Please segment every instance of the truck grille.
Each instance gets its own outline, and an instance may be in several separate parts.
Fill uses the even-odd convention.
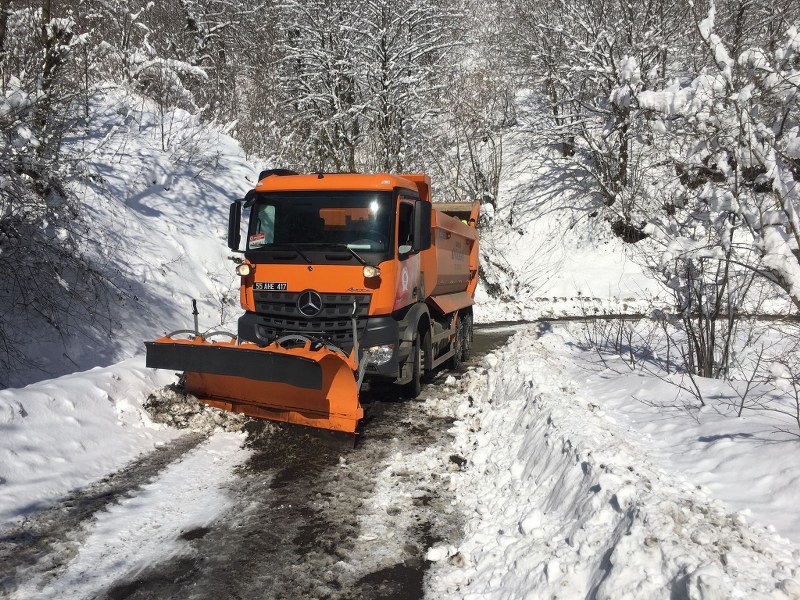
[[[356,302],[356,315],[359,319],[358,332],[362,334],[366,325],[366,320],[362,318],[368,315],[371,298],[371,294],[320,294],[323,309],[313,317],[307,317],[299,311],[297,304],[301,292],[268,292],[254,291],[255,311],[258,317],[258,334],[262,339],[269,341],[286,334],[296,333],[323,338],[342,348],[352,346],[353,338],[351,316],[353,312],[353,303]]]

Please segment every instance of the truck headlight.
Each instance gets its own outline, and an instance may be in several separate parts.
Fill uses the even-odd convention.
[[[390,361],[393,355],[394,349],[394,344],[387,344],[389,345],[374,346],[366,349],[369,364],[370,363],[376,365],[382,365]]]
[[[237,266],[235,270],[239,276],[245,277],[251,274],[253,270],[250,264],[244,263]]]
[[[380,277],[381,273],[380,268],[373,266],[364,266],[363,271],[363,277],[368,278]]]

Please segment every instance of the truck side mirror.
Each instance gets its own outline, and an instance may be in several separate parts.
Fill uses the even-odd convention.
[[[239,248],[241,240],[241,217],[243,200],[233,202],[230,206],[228,233],[228,247],[234,251],[239,251]]]
[[[420,200],[416,202],[414,207],[413,234],[413,250],[416,252],[426,250],[430,248],[432,244],[431,226],[432,220],[432,206],[430,202]]]

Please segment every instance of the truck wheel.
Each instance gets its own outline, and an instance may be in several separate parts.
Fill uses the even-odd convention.
[[[455,351],[454,355],[450,358],[447,364],[448,369],[453,370],[457,370],[460,366],[462,362],[462,358],[464,341],[464,325],[462,317],[457,317],[456,322],[456,328],[453,343],[453,350]]]
[[[401,390],[402,396],[408,399],[413,399],[418,397],[421,391],[421,347],[421,339],[419,335],[413,343],[412,352],[412,377],[410,381],[402,386]]]
[[[462,357],[462,362],[469,360],[473,341],[473,318],[471,314],[466,314],[463,319],[464,323],[463,328]]]

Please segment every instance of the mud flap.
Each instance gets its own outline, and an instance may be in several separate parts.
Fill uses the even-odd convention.
[[[275,344],[262,348],[250,343],[208,342],[201,338],[182,340],[166,337],[147,344],[147,367],[171,369],[185,372],[185,390],[210,406],[259,418],[345,432],[354,432],[364,413],[358,398],[358,366],[353,356],[346,357],[339,352],[309,342],[299,347],[287,348]]]

